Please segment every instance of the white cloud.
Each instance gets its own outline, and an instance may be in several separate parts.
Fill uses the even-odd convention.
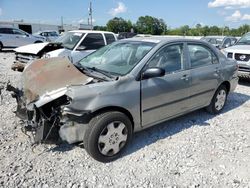
[[[86,23],[88,21],[84,19],[81,19],[77,21],[79,24]]]
[[[109,12],[109,14],[112,14],[110,15],[115,16],[121,13],[123,13],[127,12],[127,8],[124,3],[120,2],[119,1],[116,8],[112,8]]]
[[[245,14],[242,18],[242,20],[246,20],[250,21],[250,14]]]
[[[226,17],[226,19],[224,20],[233,22],[244,21],[249,20],[250,22],[250,14],[246,14],[242,15],[242,13],[238,10],[237,10],[230,16]]]
[[[81,19],[77,21],[73,21],[76,22],[79,24],[87,24],[88,23],[88,19]],[[92,19],[92,22],[95,23],[97,21],[94,19]]]
[[[226,21],[228,21],[237,22],[241,20],[242,16],[241,12],[238,10],[237,10],[230,16],[226,17]]]
[[[213,1],[208,3],[208,7],[211,8],[221,7],[230,8],[230,9],[233,8],[249,8],[250,6],[250,0],[215,0]]]

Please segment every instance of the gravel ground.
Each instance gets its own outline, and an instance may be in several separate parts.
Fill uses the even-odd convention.
[[[31,147],[29,139],[21,132],[18,118],[16,118],[13,112],[16,106],[15,100],[11,98],[10,94],[3,89],[0,101],[0,187],[39,187],[43,188],[52,187],[65,187],[69,188],[86,187],[203,187],[250,187],[250,83],[245,82],[241,82],[234,93],[229,96],[227,105],[222,114],[217,116],[210,115],[203,110],[200,110],[136,134],[132,143],[125,154],[115,162],[104,164],[98,162],[89,157],[84,149],[76,145],[40,145],[35,147]],[[14,54],[9,52],[0,53],[0,88],[5,85],[9,79],[13,85],[17,85],[20,73],[9,70],[14,58]]]

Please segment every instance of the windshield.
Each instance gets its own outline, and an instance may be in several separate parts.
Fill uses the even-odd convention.
[[[242,37],[237,43],[236,45],[250,45],[250,33],[248,33]]]
[[[54,42],[57,42],[62,43],[62,46],[68,49],[73,50],[73,49],[80,40],[85,33],[71,32],[69,32],[60,37]]]
[[[107,72],[111,74],[122,75],[124,75],[130,72],[143,57],[155,46],[155,43],[148,42],[144,42],[126,41],[127,42],[123,42],[113,43],[100,49],[97,51],[86,57],[79,62],[81,66],[94,69],[93,68],[101,70]]]

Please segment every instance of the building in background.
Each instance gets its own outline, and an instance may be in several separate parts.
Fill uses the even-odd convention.
[[[90,30],[91,28],[89,25],[85,24],[81,24],[78,26],[73,25],[69,24],[58,25],[39,23],[33,23],[25,22],[22,20],[20,21],[0,21],[0,27],[13,27],[18,28],[31,34],[34,33],[41,31],[47,30],[51,30],[56,31],[60,33],[62,32],[66,32],[72,30],[76,30],[81,29]]]

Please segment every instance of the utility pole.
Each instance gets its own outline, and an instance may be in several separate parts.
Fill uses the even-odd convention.
[[[64,30],[63,26],[64,28],[63,17],[64,16],[61,16],[61,30]]]
[[[91,30],[93,30],[93,23],[92,12],[93,14],[92,7],[92,1],[90,1],[89,12],[88,24],[91,26]]]

